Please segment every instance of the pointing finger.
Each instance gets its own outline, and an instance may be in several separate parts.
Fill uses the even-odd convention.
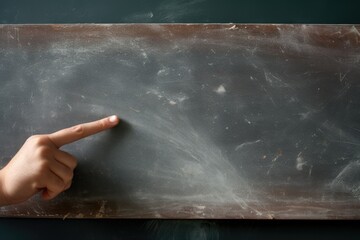
[[[114,115],[114,116],[109,117],[99,120],[91,122],[80,124],[69,128],[63,129],[48,135],[51,141],[59,148],[64,145],[74,142],[81,139],[100,132],[113,127],[117,125],[119,121],[118,117]]]

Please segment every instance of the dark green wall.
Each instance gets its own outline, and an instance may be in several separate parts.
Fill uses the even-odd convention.
[[[276,0],[194,0],[187,1],[183,0],[133,0],[129,1],[119,0],[39,0],[32,1],[19,0],[2,0],[0,3],[0,23],[116,23],[139,22],[165,23],[172,22],[193,22],[202,23],[215,22],[228,23],[228,22],[241,23],[352,23],[360,22],[360,16],[359,11],[360,1],[352,0],[333,1],[329,0],[298,0],[294,1]]]

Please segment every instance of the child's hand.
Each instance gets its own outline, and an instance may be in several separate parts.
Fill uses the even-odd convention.
[[[48,200],[53,198],[71,186],[73,175],[73,171],[77,164],[76,159],[68,153],[64,152],[59,149],[63,145],[68,144],[112,127],[118,124],[119,120],[116,116],[113,116],[96,121],[78,125],[49,134],[31,136],[13,158],[0,172],[0,206],[5,205],[18,203],[26,200],[38,192],[42,190],[42,198]]]

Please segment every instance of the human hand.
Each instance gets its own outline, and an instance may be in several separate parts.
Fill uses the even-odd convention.
[[[119,120],[117,116],[112,116],[97,121],[81,124],[55,132],[50,134],[36,135],[29,137],[21,148],[12,159],[0,172],[0,206],[18,203],[26,200],[38,192],[42,190],[42,199],[47,200],[52,199],[71,186],[73,175],[73,171],[77,164],[76,159],[70,154],[59,149],[63,145],[68,144],[110,128],[114,127],[118,124]]]

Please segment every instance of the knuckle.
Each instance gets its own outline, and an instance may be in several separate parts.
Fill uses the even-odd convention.
[[[78,163],[76,159],[74,157],[73,161],[70,162],[72,170],[73,170],[77,167]]]
[[[107,121],[103,119],[101,121],[100,119],[97,123],[100,129],[102,129],[106,127],[107,125]]]
[[[65,180],[70,181],[72,180],[74,175],[72,170],[68,170],[70,171],[67,171],[67,179]]]
[[[65,190],[69,189],[71,186],[72,185],[72,181],[69,181],[66,185]]]
[[[41,177],[45,175],[48,171],[49,169],[49,165],[48,161],[42,160],[44,161],[40,161],[37,168],[37,173],[39,177]]]
[[[43,187],[43,185],[41,181],[37,179],[35,179],[32,184],[32,188],[34,189],[38,189],[42,187]]]
[[[26,141],[26,142],[31,143],[31,144],[36,146],[44,144],[46,140],[45,137],[46,136],[40,135],[33,135],[29,137]]]
[[[27,142],[32,142],[36,141],[39,135],[33,135],[29,137],[28,138],[26,141]]]
[[[66,186],[65,182],[59,179],[58,179],[56,184],[57,190],[59,193],[64,190],[65,186]]]
[[[78,163],[77,164],[77,159],[73,156],[72,155],[67,153],[68,158],[67,158],[66,162],[66,166],[68,166],[72,171],[76,168]]]
[[[80,136],[83,136],[84,134],[84,129],[82,125],[77,125],[75,126],[70,128],[71,131],[76,134]]]
[[[30,186],[31,186],[31,189],[43,189],[45,186],[40,183],[42,182],[35,180],[33,180],[33,181]]]
[[[51,157],[52,155],[52,149],[49,147],[45,145],[41,145],[37,146],[37,147],[35,151],[35,155],[40,158],[44,158],[46,159]]]

